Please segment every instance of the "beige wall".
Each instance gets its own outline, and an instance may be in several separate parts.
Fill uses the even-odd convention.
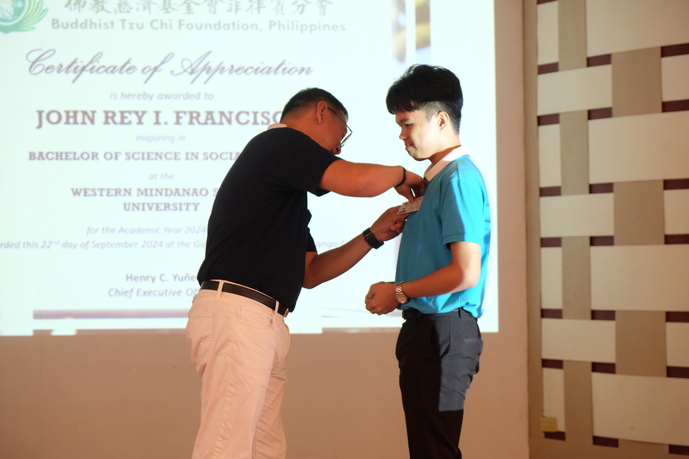
[[[189,457],[198,420],[200,383],[188,360],[188,350],[182,334],[93,335],[69,337],[0,337],[0,457],[11,459],[72,459],[77,458],[180,459]],[[500,333],[484,335],[485,349],[480,371],[469,393],[462,444],[465,456],[475,459],[528,459],[526,348],[526,289],[523,109],[522,8],[521,0],[496,0],[497,39],[499,220],[500,224]],[[394,351],[396,333],[293,335],[284,407],[291,459],[382,459],[407,457]]]
[[[525,0],[525,36],[529,285],[529,327],[530,443],[532,459],[569,458],[668,458],[689,454],[689,222],[689,1],[683,0]],[[549,418],[546,426],[541,424],[542,417]]]

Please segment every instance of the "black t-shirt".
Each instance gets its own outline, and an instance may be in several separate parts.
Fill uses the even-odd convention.
[[[217,193],[209,220],[205,259],[198,272],[198,281],[221,279],[251,287],[273,297],[293,310],[303,284],[306,251],[316,251],[308,226],[311,216],[307,206],[307,191],[319,196],[327,192],[318,188],[318,184],[326,168],[339,158],[320,146],[303,132],[284,127],[271,129],[256,136],[248,143],[227,174]]]

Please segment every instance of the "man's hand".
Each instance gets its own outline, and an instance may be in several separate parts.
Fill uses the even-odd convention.
[[[371,286],[365,298],[366,309],[371,313],[380,315],[388,313],[396,309],[399,305],[396,299],[395,284],[387,282],[379,282]]]
[[[399,186],[395,187],[395,191],[399,194],[407,198],[409,202],[414,202],[415,197],[422,196],[425,189],[425,182],[423,178],[416,174],[410,171],[406,171],[406,180]]]
[[[373,224],[370,229],[373,234],[379,241],[383,242],[392,239],[402,232],[405,220],[407,215],[397,213],[400,206],[396,206],[385,211]]]

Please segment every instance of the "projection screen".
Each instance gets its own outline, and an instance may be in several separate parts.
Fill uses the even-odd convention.
[[[286,99],[302,88],[319,86],[333,93],[348,108],[353,135],[341,154],[345,160],[403,166],[421,175],[428,164],[415,162],[405,153],[394,118],[385,108],[384,97],[389,86],[412,63],[440,64],[456,72],[462,83],[465,101],[460,137],[485,176],[491,199],[494,231],[483,330],[497,332],[497,234],[494,29],[493,2],[484,0],[64,0],[60,1],[0,0],[0,56],[3,78],[0,86],[2,141],[0,160],[0,261],[0,335],[99,333],[131,331],[171,331],[183,329],[191,299],[198,289],[196,274],[203,257],[206,225],[216,189],[248,140],[278,120]],[[371,283],[393,280],[399,238],[385,244],[340,278],[303,293],[288,323],[293,333],[397,329],[402,321],[399,313],[373,317],[364,308],[363,298]],[[403,203],[403,198],[390,190],[376,198],[310,197],[311,231],[321,252],[340,245],[365,230],[386,208]]]

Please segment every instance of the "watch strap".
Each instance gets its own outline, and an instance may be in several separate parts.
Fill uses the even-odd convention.
[[[403,292],[402,286],[403,282],[400,282],[395,284],[396,288],[395,290],[396,294],[396,299],[400,304],[404,304],[408,302],[409,300],[408,296]]]
[[[383,246],[384,242],[379,241],[371,231],[370,228],[368,228],[364,230],[362,234],[365,240],[372,248],[377,249]]]

